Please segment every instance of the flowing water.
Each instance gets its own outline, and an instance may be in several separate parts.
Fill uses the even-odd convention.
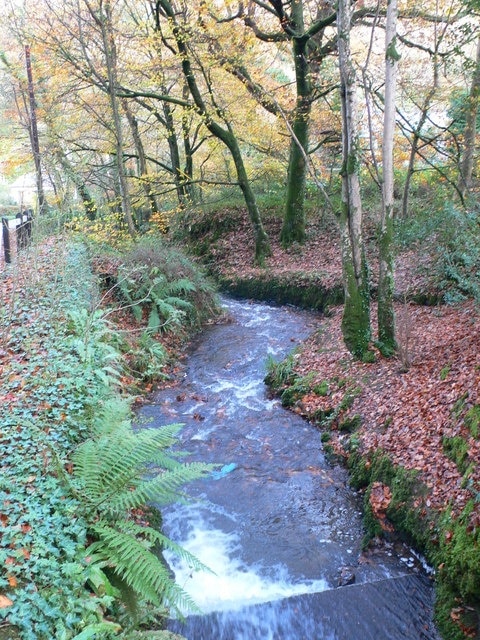
[[[181,448],[189,452],[187,459],[218,463],[220,467],[212,478],[188,485],[188,493],[195,501],[163,509],[165,534],[199,557],[214,573],[193,572],[175,557],[166,557],[180,585],[194,598],[203,615],[189,615],[184,622],[172,621],[169,628],[192,640],[413,640],[438,638],[432,622],[432,586],[420,564],[407,548],[387,544],[365,554],[362,550],[361,498],[348,487],[345,470],[326,463],[318,430],[268,397],[263,381],[268,354],[280,361],[297,343],[321,325],[321,316],[287,307],[224,300],[233,322],[208,328],[191,351],[185,366],[183,379],[174,387],[157,392],[141,412],[151,429],[174,422],[185,423],[180,435]]]

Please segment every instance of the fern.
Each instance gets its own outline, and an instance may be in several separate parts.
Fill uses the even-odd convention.
[[[121,629],[120,625],[110,622],[100,622],[102,623],[91,624],[86,627],[81,633],[75,636],[71,640],[96,640],[101,637],[106,637],[106,633],[110,638],[110,634],[117,634]]]
[[[170,279],[163,273],[158,266],[149,266],[145,264],[136,264],[132,267],[124,267],[119,270],[118,288],[131,309],[137,321],[141,321],[146,313],[148,329],[153,332],[168,329],[171,325],[180,326],[186,324],[195,325],[196,307],[188,298],[197,293],[197,286],[193,281],[184,276]]]
[[[164,604],[176,610],[186,609],[194,611],[199,611],[189,595],[174,582],[170,576],[169,570],[148,547],[145,540],[137,538],[130,533],[125,533],[111,526],[108,522],[100,521],[92,527],[92,531],[98,539],[88,549],[92,562],[102,566],[111,565],[115,574],[144,599],[158,606]]]
[[[122,300],[131,310],[138,323],[145,321],[151,333],[181,328],[189,329],[198,327],[220,311],[214,287],[194,264],[170,245],[166,245],[157,239],[142,238],[130,251],[122,256],[123,264],[118,268],[116,288]]]
[[[214,466],[199,463],[185,464],[176,459],[181,455],[167,451],[175,441],[175,436],[182,425],[174,424],[161,428],[134,432],[129,425],[127,404],[110,400],[105,402],[101,415],[97,418],[94,436],[80,445],[72,455],[73,473],[70,482],[73,491],[81,503],[85,518],[90,524],[90,534],[94,541],[87,550],[91,566],[105,567],[114,572],[118,579],[139,597],[157,605],[161,604],[179,610],[196,610],[195,605],[189,596],[174,583],[166,566],[151,549],[169,548],[188,562],[194,570],[205,570],[204,565],[161,533],[152,528],[137,525],[128,517],[131,511],[153,501],[157,504],[167,504],[184,498],[181,489],[186,482],[206,476],[213,470]],[[113,408],[117,423],[107,417],[109,408]],[[152,465],[160,466],[160,471],[152,476]]]
[[[130,359],[129,366],[135,377],[147,381],[157,380],[168,378],[168,375],[165,370],[166,365],[169,359],[168,353],[163,345],[152,336],[154,332],[147,328],[141,335],[137,343],[137,348],[130,352]]]
[[[114,526],[104,521],[99,521],[92,529],[99,539],[89,547],[91,563],[102,566],[106,563],[113,566],[114,573],[129,587],[157,606],[162,605],[173,607],[178,614],[182,611],[199,611],[191,597],[175,584],[167,567],[162,562],[160,567],[155,550],[168,548],[179,555],[190,567],[192,571],[211,571],[207,567],[191,554],[159,532],[151,528],[146,528],[131,522],[121,522]]]
[[[140,431],[137,435],[129,429],[119,427],[112,432],[87,440],[78,447],[72,456],[74,468],[74,481],[79,491],[93,508],[98,502],[106,502],[108,496],[131,490],[134,486],[147,482],[140,477],[148,470],[149,464],[156,464],[166,469],[171,469],[180,464],[172,455],[166,454],[165,449],[174,443],[174,437],[181,425],[174,424],[161,429]]]
[[[145,528],[131,521],[127,521],[119,524],[119,528],[125,533],[132,535],[138,538],[143,538],[153,545],[159,545],[163,549],[167,549],[173,552],[189,565],[190,568],[195,571],[205,571],[211,573],[214,572],[200,561],[195,556],[179,545],[175,543],[162,533],[150,527]]]
[[[170,471],[165,471],[159,474],[155,479],[148,482],[145,481],[132,489],[117,493],[105,506],[113,514],[124,509],[131,509],[137,506],[152,501],[159,505],[164,505],[184,500],[186,495],[179,490],[184,484],[202,477],[214,469],[202,463],[193,463],[191,464],[179,464],[178,468]]]
[[[171,282],[169,287],[171,295],[176,295],[183,294],[192,293],[196,292],[196,287],[194,283],[190,280],[186,278],[181,278]]]
[[[97,378],[103,386],[118,385],[121,378],[121,367],[119,363],[121,356],[120,351],[115,344],[115,335],[108,323],[105,310],[98,309],[91,312],[83,308],[79,310],[69,310],[67,314],[67,329],[71,335],[69,339],[70,347],[77,355],[86,368],[90,368],[93,376]]]
[[[97,406],[95,415],[92,421],[92,431],[93,437],[98,437],[103,435],[107,436],[116,430],[130,430],[131,414],[132,416],[130,401],[126,398],[115,395],[104,397],[102,403]]]

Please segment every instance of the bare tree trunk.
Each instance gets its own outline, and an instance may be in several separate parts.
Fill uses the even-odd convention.
[[[33,78],[31,59],[31,50],[29,45],[25,45],[25,57],[27,77],[30,112],[30,124],[29,131],[35,168],[37,190],[38,206],[38,213],[43,214],[46,207],[44,191],[39,140],[36,112],[36,105]]]
[[[147,201],[148,203],[150,215],[152,215],[159,211],[159,208],[153,191],[151,182],[148,174],[148,170],[145,152],[138,126],[138,122],[126,100],[122,100],[122,106],[128,121],[130,128],[138,159],[139,178]]]
[[[117,92],[117,61],[116,46],[113,33],[112,16],[110,0],[100,0],[100,12],[98,18],[89,6],[90,13],[96,18],[101,30],[106,65],[108,85],[107,89],[111,107],[116,145],[115,154],[118,184],[123,213],[130,235],[135,236],[136,232],[132,214],[127,178],[125,173],[123,132]]]
[[[477,119],[480,97],[480,37],[477,42],[476,58],[476,62],[467,103],[466,120],[466,124],[464,134],[464,148],[460,165],[460,173],[458,186],[463,200],[472,186],[472,178],[474,162],[475,143],[477,127]]]
[[[368,285],[368,272],[364,249],[362,230],[362,208],[359,178],[359,140],[357,122],[356,95],[356,76],[351,57],[350,46],[350,34],[351,12],[349,0],[338,0],[337,21],[342,115],[342,140],[343,160],[341,173],[342,177],[342,205],[338,216],[340,227],[343,277],[345,298],[342,322],[342,331],[345,344],[351,353],[361,359],[369,358],[368,349],[371,337],[370,318],[370,303]]]
[[[382,158],[383,171],[382,176],[382,206],[381,227],[379,241],[379,270],[378,293],[378,337],[381,348],[387,355],[391,355],[396,347],[395,334],[395,323],[393,303],[394,283],[393,238],[394,199],[394,174],[393,159],[396,105],[395,104],[396,80],[399,55],[396,49],[396,26],[398,10],[397,0],[389,0],[387,6],[386,32],[385,43],[386,47],[385,60],[385,95]]]

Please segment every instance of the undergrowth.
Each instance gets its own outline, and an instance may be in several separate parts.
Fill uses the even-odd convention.
[[[10,304],[3,307],[1,357],[6,359],[0,375],[2,411],[0,426],[3,471],[0,481],[0,522],[0,639],[5,640],[78,640],[120,638],[161,637],[162,618],[171,607],[195,605],[172,580],[159,553],[167,546],[186,558],[194,570],[203,568],[199,562],[142,520],[143,506],[152,499],[161,504],[175,500],[183,482],[210,473],[209,465],[185,465],[168,452],[179,425],[134,433],[131,424],[132,415],[118,336],[110,324],[107,311],[101,309],[84,247],[78,245],[66,247],[52,242],[43,253],[33,249],[29,261],[16,272],[3,272],[2,292]],[[150,480],[144,472],[152,461],[163,470]]]
[[[283,406],[288,408],[297,407],[299,402],[308,394],[313,394],[323,399],[322,408],[318,409],[312,414],[307,414],[308,419],[323,429],[329,429],[333,426],[340,431],[352,433],[360,426],[360,415],[346,415],[359,391],[358,386],[351,380],[336,377],[330,380],[320,380],[314,371],[310,371],[307,375],[300,376],[295,369],[298,351],[294,350],[285,358],[279,362],[270,356],[267,358],[266,367],[267,372],[264,381],[281,400]],[[333,393],[342,389],[342,400],[336,405],[330,399]]]
[[[419,212],[407,220],[399,219],[396,225],[396,243],[401,248],[428,246],[432,257],[429,267],[434,275],[436,284],[445,302],[452,304],[470,298],[480,301],[480,233],[480,213],[477,208],[469,211],[460,210],[449,204]]]
[[[148,331],[152,333],[174,330],[198,328],[218,311],[215,289],[199,270],[185,255],[156,237],[143,239],[121,257],[121,264],[116,275],[118,290],[125,303],[129,305],[138,322],[145,321]]]

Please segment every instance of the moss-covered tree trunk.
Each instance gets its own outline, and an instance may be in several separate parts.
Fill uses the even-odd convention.
[[[254,0],[248,3],[239,3],[239,14],[258,39],[266,43],[291,42],[292,58],[295,74],[296,102],[292,117],[288,119],[288,126],[291,137],[288,166],[286,202],[283,222],[280,239],[284,247],[296,242],[304,243],[305,238],[305,198],[308,163],[309,132],[312,102],[319,97],[314,88],[315,83],[311,78],[317,74],[324,59],[334,48],[334,37],[330,37],[330,30],[325,41],[326,30],[334,24],[336,16],[332,3],[310,3],[303,0],[292,0],[288,2]],[[267,110],[278,115],[281,111],[274,100],[257,84],[253,82],[247,72],[237,65],[236,74],[250,91]],[[269,23],[268,20],[264,22],[256,12],[256,7],[268,14],[274,14],[278,19],[281,31],[276,33],[262,28]],[[242,6],[248,7],[244,14]]]
[[[167,137],[174,181],[178,199],[180,206],[183,207],[186,203],[187,191],[185,187],[185,177],[181,165],[180,152],[171,105],[164,101],[162,106],[167,132]],[[167,94],[168,90],[165,85],[162,89],[163,93]]]
[[[382,192],[383,200],[379,246],[378,316],[378,337],[381,350],[387,355],[392,354],[396,347],[395,334],[395,322],[393,302],[394,284],[393,229],[394,203],[394,173],[393,160],[395,117],[395,96],[397,71],[399,55],[396,49],[396,38],[397,0],[389,0],[387,4],[385,74],[385,94],[382,154]]]
[[[183,108],[182,115],[182,135],[184,155],[184,165],[181,176],[183,201],[184,203],[193,202],[195,198],[194,195],[193,180],[194,158],[194,153],[195,149],[192,143],[190,127],[190,116],[187,108]],[[188,97],[188,86],[184,83],[183,92],[183,96],[187,101]]]
[[[244,197],[253,229],[255,241],[255,263],[262,265],[266,256],[270,254],[270,249],[268,237],[263,227],[260,214],[254,193],[244,165],[242,155],[236,138],[232,131],[221,133],[221,136],[219,131],[217,134],[224,142],[229,149],[235,165],[238,181]]]
[[[306,155],[308,151],[310,113],[311,109],[311,84],[309,78],[309,68],[307,58],[307,51],[308,38],[303,35],[293,38],[293,55],[294,59],[297,95],[294,119],[292,125],[292,138],[290,146],[287,183],[286,206],[281,234],[281,241],[284,246],[288,246],[295,242],[303,243],[305,239],[305,191],[307,167],[306,162]],[[303,33],[303,11],[301,7],[297,12],[300,23],[296,25]]]
[[[342,205],[338,217],[340,227],[343,281],[345,298],[342,322],[342,331],[345,344],[349,351],[358,358],[366,360],[371,338],[370,315],[370,304],[368,280],[368,271],[364,249],[362,229],[362,208],[359,177],[359,140],[357,122],[356,97],[356,78],[350,52],[350,0],[339,0],[337,18],[342,117],[342,151],[343,155],[342,176]]]

